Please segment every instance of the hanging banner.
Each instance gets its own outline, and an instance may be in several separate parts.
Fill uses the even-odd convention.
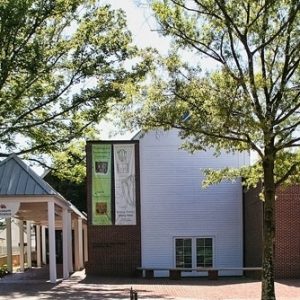
[[[14,217],[14,215],[18,212],[20,205],[20,203],[18,202],[7,202],[1,203],[0,201],[0,219],[5,218],[9,218]]]
[[[136,225],[136,201],[135,178],[135,149],[133,144],[114,144],[114,164],[115,186],[115,225]]]
[[[112,225],[111,210],[111,164],[112,146],[109,144],[93,144],[92,147],[92,225]]]

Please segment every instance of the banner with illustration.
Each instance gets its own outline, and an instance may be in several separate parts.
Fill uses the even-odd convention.
[[[134,150],[135,148],[134,144],[114,144],[114,156],[115,196],[115,225],[136,225],[136,202],[135,179],[135,154]]]
[[[92,147],[92,225],[112,225],[111,200],[111,162],[112,148],[111,144],[93,144]]]

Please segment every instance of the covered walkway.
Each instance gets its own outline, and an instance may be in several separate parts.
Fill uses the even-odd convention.
[[[70,273],[84,268],[84,264],[87,260],[87,232],[86,217],[61,195],[57,192],[28,166],[15,155],[11,155],[0,163],[0,218],[5,218],[6,224],[7,264],[9,270],[13,271],[12,250],[12,240],[11,219],[14,218],[18,220],[19,230],[19,237],[20,271],[24,270],[25,262],[25,252],[27,253],[26,257],[28,269],[32,267],[32,232],[34,226],[36,251],[36,262],[38,268],[47,263],[47,255],[49,263],[49,277],[51,283],[56,283],[57,279],[57,267],[56,263],[57,251],[55,235],[56,230],[62,230],[63,266],[63,278],[67,279]],[[26,241],[23,240],[26,235]]]
[[[5,276],[0,279],[0,284],[12,284],[12,283],[16,284],[23,283],[28,284],[35,283],[37,284],[50,283],[49,278],[49,265],[44,265],[41,267],[34,267],[27,269],[23,272],[19,271],[9,274]],[[62,281],[63,277],[63,266],[62,264],[58,264],[56,265],[57,275],[57,279],[56,283],[58,283]],[[70,276],[72,276],[73,272]]]

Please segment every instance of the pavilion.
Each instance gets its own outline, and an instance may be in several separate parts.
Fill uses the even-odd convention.
[[[48,241],[49,263],[49,275],[51,284],[57,282],[56,249],[55,230],[62,230],[63,276],[64,279],[68,278],[71,272],[84,268],[84,263],[88,261],[87,246],[87,220],[85,215],[56,191],[19,158],[14,153],[0,163],[0,218],[6,219],[7,267],[12,272],[12,241],[11,218],[18,219],[20,238],[19,244],[20,254],[20,269],[24,271],[24,254],[25,250],[24,235],[24,226],[26,222],[27,233],[31,232],[31,226],[36,226],[36,257],[37,267],[41,267],[43,263],[46,264],[46,244]],[[27,267],[31,267],[31,235],[27,234]],[[48,228],[48,240],[46,240],[46,228]]]

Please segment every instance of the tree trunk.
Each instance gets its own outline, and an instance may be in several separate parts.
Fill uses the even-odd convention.
[[[263,269],[262,274],[262,293],[261,300],[275,300],[274,275],[274,259],[275,237],[275,194],[274,171],[274,160],[273,156],[266,155],[265,159],[263,163],[264,175],[264,201],[265,199],[264,208],[263,237],[263,260],[262,265]]]

